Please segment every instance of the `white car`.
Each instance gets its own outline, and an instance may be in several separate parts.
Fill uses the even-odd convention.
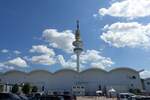
[[[131,99],[132,100],[150,100],[150,96],[146,96],[138,95],[134,95],[136,96],[132,96]]]
[[[135,95],[131,93],[120,93],[119,96],[119,100],[129,100],[129,98],[130,98]]]

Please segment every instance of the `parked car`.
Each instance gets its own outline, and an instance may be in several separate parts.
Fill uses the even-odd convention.
[[[68,95],[63,95],[63,100],[74,100],[76,99],[72,96]]]
[[[40,97],[41,98],[37,100],[76,100],[74,96],[68,95],[43,95]]]
[[[29,98],[24,95],[18,95],[21,99],[22,100],[29,100]]]
[[[150,100],[150,96],[146,96],[138,95],[134,95],[136,96],[132,96],[131,99],[132,100]]]
[[[61,100],[60,97],[56,96],[49,95],[45,95],[44,97],[44,95],[40,97],[41,98],[37,100]]]
[[[120,93],[119,96],[119,100],[130,100],[131,97],[135,95],[131,93]]]
[[[18,95],[10,93],[0,93],[0,100],[22,100]]]

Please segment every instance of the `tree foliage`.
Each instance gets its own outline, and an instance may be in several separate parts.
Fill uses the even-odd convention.
[[[0,84],[0,92],[3,92],[3,88],[4,89],[2,84],[1,86]]]
[[[32,88],[32,92],[37,92],[38,90],[37,86],[33,86]]]
[[[19,87],[16,83],[15,85],[13,85],[11,92],[14,93],[18,93]]]
[[[30,92],[31,87],[29,83],[25,83],[27,84],[24,84],[22,88],[22,92],[25,94],[29,94]]]

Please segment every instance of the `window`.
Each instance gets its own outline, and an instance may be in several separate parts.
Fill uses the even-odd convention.
[[[147,82],[147,85],[150,85],[150,82]]]
[[[131,84],[132,87],[135,85]]]
[[[132,76],[132,79],[136,79],[136,76]]]

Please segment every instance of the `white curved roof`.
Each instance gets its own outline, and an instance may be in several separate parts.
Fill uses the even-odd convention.
[[[62,69],[57,71],[53,73],[46,70],[34,70],[30,72],[26,73],[28,72],[26,72],[15,70],[11,70],[1,74],[7,75],[6,74],[16,73],[23,74],[29,74],[27,75],[33,74],[39,72],[51,74],[55,74],[68,72],[79,73],[85,73],[91,71],[97,71],[106,73],[113,72],[121,70],[121,71],[126,70],[127,70],[138,73],[139,72],[131,68],[125,67],[118,67],[120,68],[115,68],[109,71],[103,70],[105,69],[95,68],[91,68],[84,70],[80,72],[78,72],[72,69]]]
[[[126,70],[138,73],[139,72],[134,69],[127,67],[117,67],[119,68],[115,68],[109,71],[109,72],[113,72],[121,70]]]
[[[67,69],[62,69],[55,72],[52,74],[56,74],[64,72],[69,72],[78,73],[78,72],[72,69],[65,68]]]
[[[42,70],[38,69],[40,70],[34,70],[28,73],[29,75],[34,74],[39,72],[42,73],[54,74],[46,70]]]
[[[24,74],[28,74],[26,72],[15,70],[12,70],[8,71],[2,74],[5,75],[12,74],[13,73]]]
[[[92,71],[97,71],[107,73],[109,72],[105,70],[100,68],[90,68],[85,70],[84,70],[80,73],[84,73]]]

